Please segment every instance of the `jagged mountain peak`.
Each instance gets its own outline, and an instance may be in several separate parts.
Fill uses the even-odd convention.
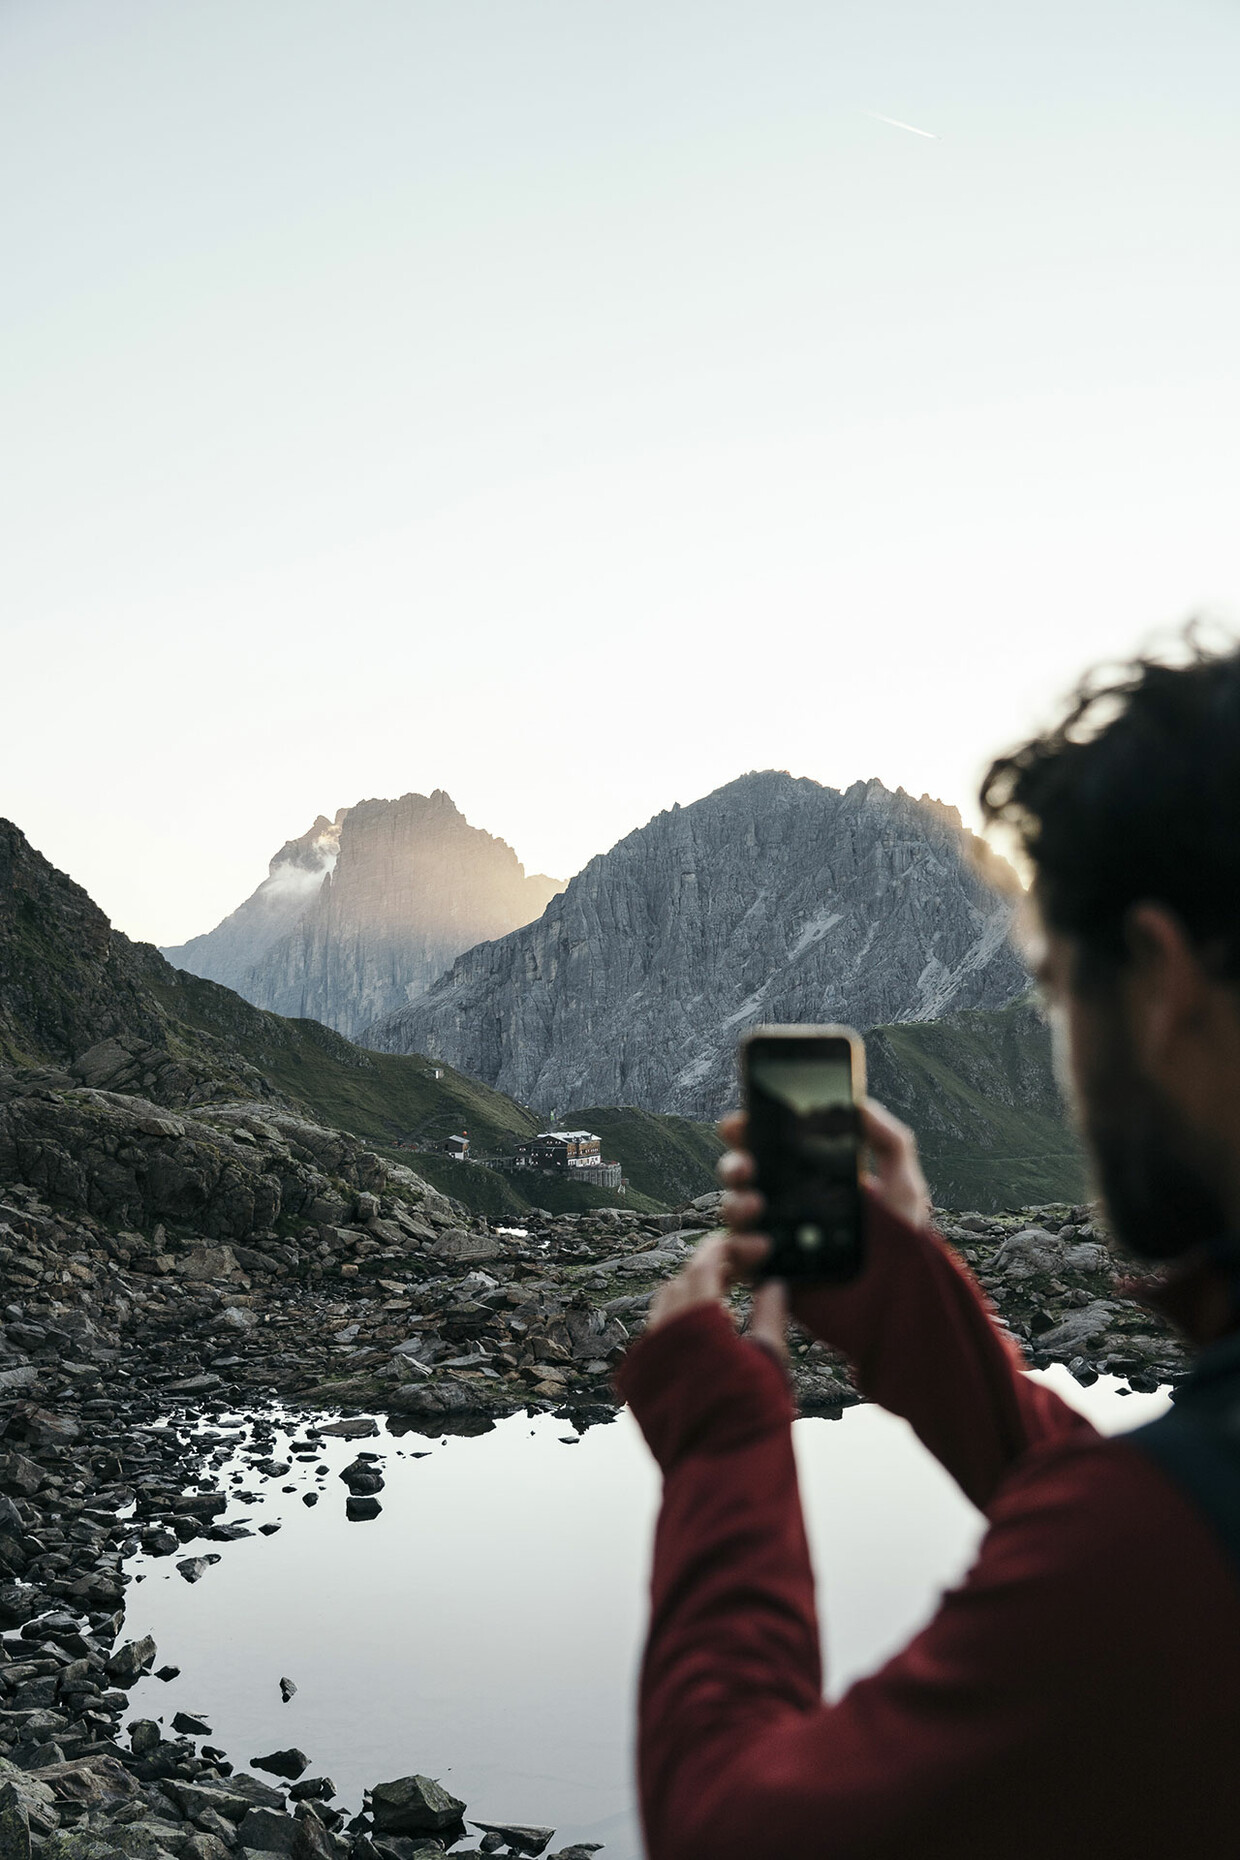
[[[1011,902],[983,870],[989,857],[951,809],[868,779],[841,791],[781,770],[750,771],[689,805],[667,809],[590,861],[536,923],[464,954],[423,998],[362,1034],[366,1043],[390,1051],[427,1051],[543,1109],[575,1102],[625,1102],[693,1115],[714,1115],[734,1096],[733,1057],[738,1033],[756,1021],[848,1020],[860,1026],[936,1017],[962,1007],[999,1007],[1023,994],[1029,980],[1007,940]]]
[[[249,899],[212,931],[164,953],[175,965],[230,986],[256,1005],[297,1018],[317,1019],[349,1035],[423,991],[465,948],[529,922],[561,888],[561,880],[529,874],[506,841],[470,824],[445,789],[427,795],[411,791],[395,798],[369,797],[339,811],[331,822],[321,814],[306,833],[286,843],[271,862],[268,877]]]

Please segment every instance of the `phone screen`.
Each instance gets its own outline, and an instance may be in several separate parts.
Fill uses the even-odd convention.
[[[844,1036],[757,1035],[747,1041],[744,1062],[750,1145],[757,1167],[756,1185],[767,1203],[761,1225],[772,1241],[772,1252],[763,1268],[764,1276],[844,1281],[860,1270],[863,1248],[863,1209],[858,1176],[859,1124],[854,1089],[853,1044]]]

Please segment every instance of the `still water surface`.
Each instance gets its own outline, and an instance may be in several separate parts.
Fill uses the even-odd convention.
[[[221,1560],[193,1587],[176,1572],[177,1558],[133,1558],[125,1634],[154,1634],[161,1663],[182,1667],[176,1681],[142,1680],[132,1693],[133,1715],[170,1718],[180,1708],[202,1713],[239,1769],[253,1756],[296,1744],[338,1785],[337,1807],[358,1808],[363,1787],[413,1771],[437,1776],[481,1818],[554,1824],[557,1846],[587,1839],[606,1843],[606,1860],[635,1860],[639,1851],[631,1774],[633,1693],[659,1479],[628,1413],[579,1437],[553,1416],[511,1417],[477,1438],[406,1435],[322,1443],[322,1453],[275,1480],[247,1471],[243,1489],[261,1494],[256,1504],[231,1503],[225,1521],[283,1522],[279,1534],[181,1551],[219,1550]],[[939,1594],[969,1566],[983,1521],[901,1421],[866,1405],[837,1420],[801,1419],[794,1430],[819,1594],[830,1696],[883,1662],[932,1612]],[[1045,1378],[1107,1432],[1135,1425],[1166,1407],[1165,1396],[1120,1396],[1110,1377],[1083,1391],[1060,1369]],[[379,1519],[348,1524],[339,1472],[361,1449],[380,1455],[386,1482]],[[296,1681],[296,1697],[281,1704],[279,1677]],[[266,1452],[287,1459],[282,1433]],[[301,1494],[317,1488],[323,1497],[308,1509]]]

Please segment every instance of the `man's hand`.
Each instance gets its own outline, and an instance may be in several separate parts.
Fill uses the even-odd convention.
[[[769,1249],[769,1240],[758,1234],[718,1232],[707,1235],[677,1276],[663,1286],[652,1303],[646,1327],[648,1334],[688,1310],[704,1305],[721,1304],[734,1284],[749,1282]],[[760,1286],[754,1293],[748,1335],[772,1351],[782,1362],[786,1356],[787,1304],[783,1284],[773,1283]]]
[[[931,1204],[913,1133],[881,1105],[866,1099],[860,1106],[863,1137],[873,1157],[873,1171],[864,1178],[866,1185],[890,1210],[917,1228],[929,1225]],[[739,1112],[723,1119],[718,1130],[730,1147],[716,1167],[725,1191],[721,1216],[735,1235],[750,1234],[759,1227],[764,1208],[762,1197],[751,1186],[754,1176],[753,1156],[746,1150],[747,1119]]]

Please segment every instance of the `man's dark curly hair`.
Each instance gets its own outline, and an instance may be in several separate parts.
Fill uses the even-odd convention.
[[[1184,636],[1182,662],[1139,657],[1111,679],[1091,673],[1079,687],[1057,727],[993,762],[982,784],[981,801],[986,819],[1013,828],[1035,872],[1035,895],[1048,926],[1078,942],[1087,970],[1101,976],[1126,959],[1125,918],[1140,902],[1158,902],[1175,913],[1203,955],[1228,977],[1240,981],[1240,645],[1212,651],[1193,627]]]

